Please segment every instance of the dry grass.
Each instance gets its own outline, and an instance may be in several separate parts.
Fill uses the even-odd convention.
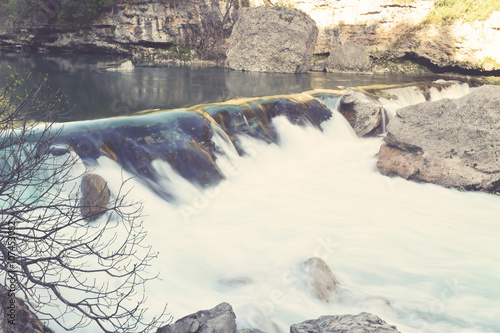
[[[500,0],[435,0],[435,8],[429,14],[426,19],[426,22],[431,23],[437,23],[441,22],[446,23],[451,23],[457,20],[462,20],[466,22],[479,21],[486,21],[494,11],[500,10]]]

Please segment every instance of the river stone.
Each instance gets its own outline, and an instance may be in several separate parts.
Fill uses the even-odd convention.
[[[89,173],[83,176],[81,183],[82,194],[81,205],[81,213],[84,219],[91,221],[95,220],[102,216],[106,210],[110,197],[109,189],[107,183],[104,178],[96,174]]]
[[[1,284],[0,287],[0,332],[3,333],[53,333],[53,331],[46,327],[34,313],[30,309],[26,303],[21,298],[9,296],[9,290]],[[16,308],[12,314],[8,306],[12,306],[11,299],[15,302],[13,306]],[[14,324],[8,322],[10,320],[14,320]]]
[[[434,102],[427,102],[403,108],[397,111],[397,116],[392,119],[388,126],[388,133],[378,155],[377,167],[384,175],[401,177],[412,180],[432,183],[461,190],[478,190],[496,194],[500,194],[500,86],[482,86],[464,97],[457,99],[445,99]]]
[[[230,39],[230,44],[227,53],[226,67],[238,70],[265,72],[298,73],[308,72],[312,65],[312,57],[317,37],[318,31],[314,20],[302,11],[296,9],[284,7],[259,7],[255,8],[243,8],[238,20],[234,26]]]
[[[212,309],[200,311],[182,318],[178,320],[173,324],[159,328],[156,333],[215,333],[213,332],[222,333],[236,333],[236,323],[235,319],[236,317],[230,304],[226,303],[221,303]]]
[[[356,91],[350,91],[341,97],[339,111],[347,120],[353,128],[356,134],[360,137],[379,134],[383,131],[382,124],[382,117],[385,117],[384,109],[374,98]]]
[[[357,42],[349,41],[344,44],[332,50],[326,62],[326,69],[328,72],[343,71],[368,71],[371,67],[371,60],[363,45]]]
[[[326,263],[320,257],[313,257],[302,263],[301,267],[302,271],[306,273],[306,286],[309,292],[315,297],[327,303],[334,299],[333,294],[338,284],[339,284],[334,275]]]
[[[357,315],[345,315],[323,316],[315,320],[308,320],[298,324],[292,325],[290,329],[290,333],[399,333],[396,327],[388,324],[380,318],[370,313],[363,312]]]

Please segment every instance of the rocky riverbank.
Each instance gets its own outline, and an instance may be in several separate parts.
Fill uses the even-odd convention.
[[[363,312],[357,315],[329,315],[291,325],[289,333],[340,333],[355,333],[359,332],[370,333],[399,333],[396,326],[390,325],[380,318],[370,313]],[[213,332],[222,333],[267,333],[255,328],[237,329],[236,316],[230,304],[222,303],[209,310],[203,310],[179,319],[173,324],[159,328],[156,333],[209,333]],[[328,266],[321,258],[313,257],[302,263],[298,268],[303,278],[303,282],[310,295],[323,302],[334,302],[339,283]],[[252,314],[244,314],[250,316]]]
[[[363,312],[357,315],[340,315],[322,316],[318,319],[308,320],[301,323],[291,325],[290,329],[290,333],[355,333],[361,332],[366,333],[400,333],[396,326],[390,325],[380,318],[370,313]],[[221,303],[212,309],[200,311],[182,318],[171,325],[163,327],[157,330],[156,333],[209,333],[213,332],[222,333],[267,333],[255,328],[238,330],[236,323],[236,316],[230,304],[226,303]]]
[[[443,186],[466,190],[484,191],[489,193],[500,194],[500,86],[482,86],[464,97],[457,99],[444,99],[439,101],[422,103],[397,110],[397,116],[390,121],[385,142],[379,153],[377,166],[381,173],[390,176],[397,176],[414,181],[434,183]]]

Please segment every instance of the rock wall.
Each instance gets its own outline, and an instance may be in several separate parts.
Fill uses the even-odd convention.
[[[405,2],[390,0],[324,0],[320,1],[302,0],[271,0],[272,5],[284,5],[300,9],[309,14],[315,21],[319,30],[318,39],[314,53],[319,54],[326,54],[339,45],[349,41],[357,41],[364,45],[373,58],[392,60],[410,59],[421,62],[429,66],[441,67],[445,69],[461,69],[477,71],[500,71],[500,12],[494,12],[486,22],[466,22],[458,21],[451,25],[422,23],[434,6],[434,1],[419,1]],[[250,0],[252,7],[265,5],[264,0]]]
[[[153,1],[131,4],[117,4],[107,10],[103,15],[86,26],[70,27],[63,29],[55,25],[53,21],[31,21],[19,31],[0,35],[0,46],[27,47],[44,50],[96,51],[121,54],[158,53],[163,49],[179,45],[208,52],[219,53],[224,53],[232,27],[237,17],[237,2],[226,0],[195,0],[169,1],[153,0]],[[51,16],[58,16],[54,12]]]
[[[249,0],[250,6],[280,6],[297,8],[305,12],[315,21],[319,31],[314,54],[326,54],[348,41],[356,41],[364,45],[372,58],[384,61],[400,61],[406,58],[437,70],[458,71],[475,74],[482,72],[499,75],[500,69],[500,13],[495,11],[485,22],[466,22],[458,21],[451,25],[423,23],[434,6],[434,1],[429,0],[406,2],[392,0]],[[57,13],[57,6],[39,15],[20,31],[0,34],[0,46],[29,47],[37,49],[83,51],[103,51],[111,53],[131,54],[159,58],[163,49],[180,45],[199,50],[197,57],[209,58],[213,55],[224,55],[227,50],[229,37],[243,2],[234,0],[153,0],[130,4],[117,4],[88,26],[62,30],[53,24]],[[389,70],[375,66],[376,71]]]

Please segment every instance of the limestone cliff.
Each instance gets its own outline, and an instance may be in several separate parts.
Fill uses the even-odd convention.
[[[46,18],[57,16],[57,6],[31,20],[31,24],[18,31],[0,34],[0,47],[5,46],[24,48],[28,47],[42,50],[101,51],[112,53],[131,54],[145,58],[189,58],[194,54],[199,58],[211,59],[226,54],[230,35],[242,5],[259,6],[282,6],[298,8],[308,14],[315,21],[319,31],[314,53],[325,55],[348,41],[355,41],[363,45],[372,59],[376,60],[371,70],[389,70],[379,63],[407,60],[422,64],[437,71],[452,71],[473,74],[483,73],[499,75],[500,66],[500,11],[493,12],[486,20],[465,22],[461,20],[444,23],[427,21],[429,14],[435,9],[433,0],[410,1],[386,0],[253,0],[246,1],[229,0],[144,0],[138,3],[116,4],[88,25],[62,29]]]
[[[59,50],[114,53],[140,55],[144,56],[153,55],[168,55],[170,47],[177,47],[177,54],[181,46],[188,49],[200,50],[201,55],[224,53],[232,27],[237,17],[237,3],[229,0],[195,0],[171,1],[154,0],[130,4],[120,3],[108,8],[100,17],[95,19],[87,25],[62,28],[55,24],[54,20],[31,20],[19,31],[0,35],[0,45],[22,48],[27,47],[40,50]],[[57,15],[56,8],[54,13],[43,12],[46,16],[50,14],[49,18]]]
[[[453,71],[469,70],[476,71],[500,71],[500,12],[494,12],[487,20],[467,22],[459,20],[452,23],[430,23],[425,20],[434,8],[434,1],[410,1],[404,2],[391,0],[271,0],[272,5],[284,5],[300,9],[309,14],[315,20],[319,30],[318,39],[315,49],[315,54],[325,54],[348,41],[356,41],[364,45],[371,57],[375,59],[394,60],[409,59],[434,68]],[[264,0],[250,0],[253,7],[265,5]]]

